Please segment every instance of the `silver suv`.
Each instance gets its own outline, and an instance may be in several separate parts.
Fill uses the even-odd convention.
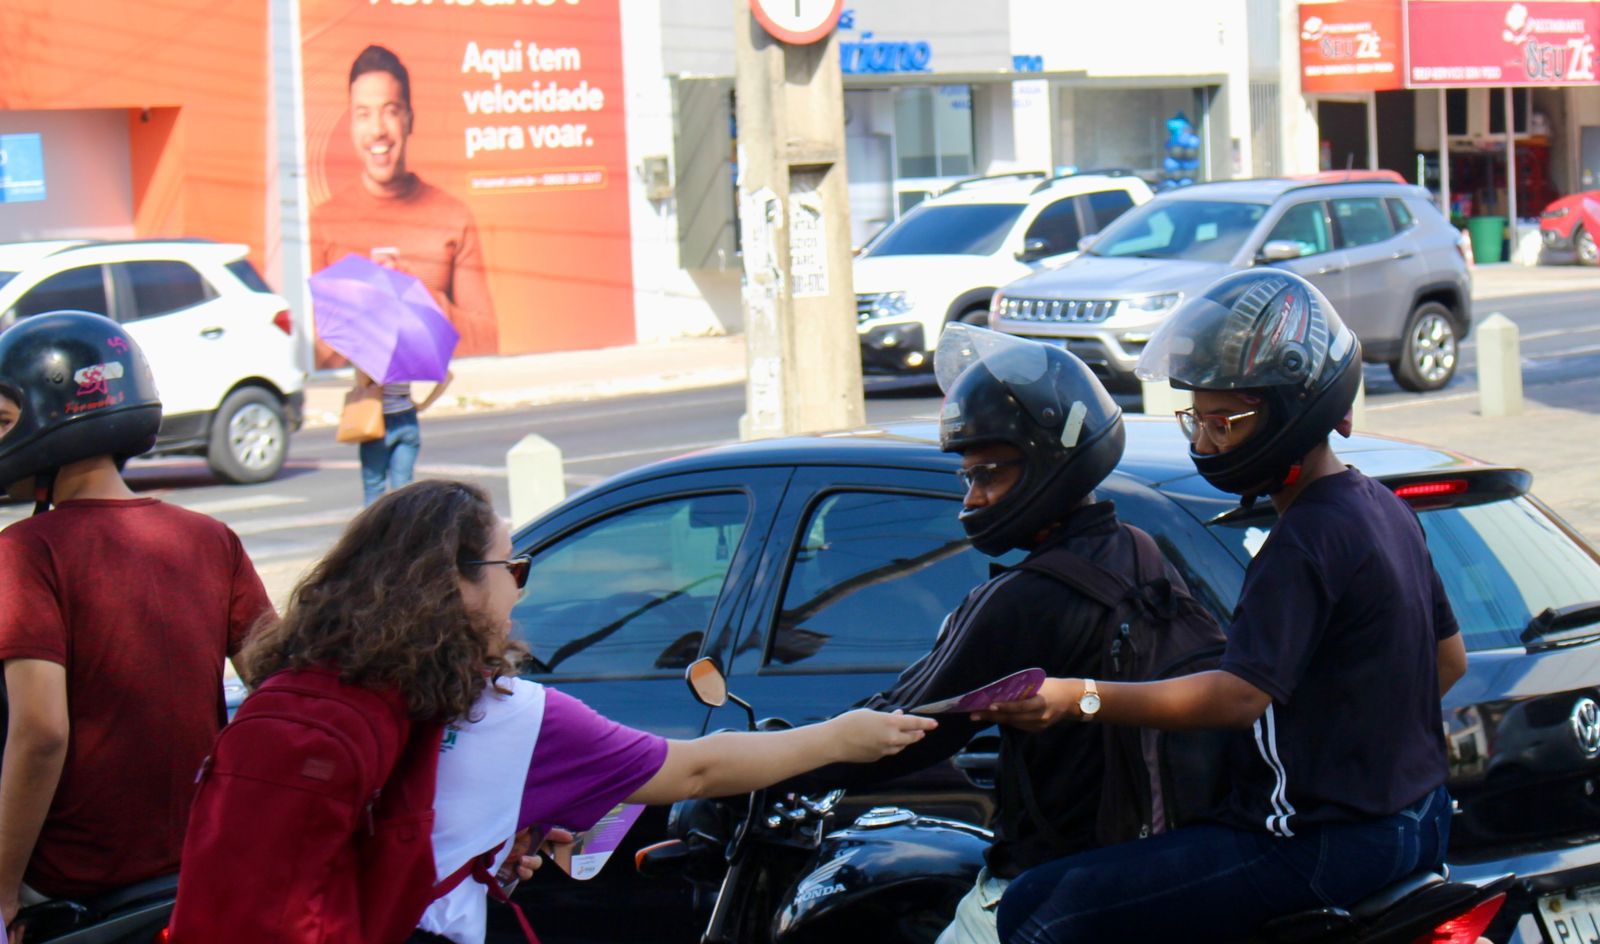
[[[1166,193],[1124,214],[1097,236],[1085,240],[1078,258],[1054,270],[1038,272],[1008,284],[992,296],[992,328],[1061,344],[1082,358],[1109,384],[1122,389],[1137,387],[1132,370],[1153,329],[1184,300],[1231,271],[1261,264],[1286,268],[1316,283],[1361,340],[1366,361],[1388,364],[1398,384],[1409,391],[1443,388],[1455,374],[1459,345],[1471,328],[1471,282],[1458,235],[1423,188],[1384,180],[1333,182],[1315,178],[1233,181],[1202,184]]]

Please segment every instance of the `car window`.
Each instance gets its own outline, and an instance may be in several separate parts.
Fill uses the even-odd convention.
[[[989,559],[971,548],[957,519],[961,504],[957,499],[887,492],[842,491],[827,495],[812,508],[791,566],[765,660],[767,667],[806,670],[845,668],[897,671],[932,648],[944,618],[971,589],[989,578]]]
[[[1322,203],[1317,201],[1297,205],[1286,211],[1268,235],[1266,242],[1279,241],[1292,242],[1300,246],[1302,257],[1329,251],[1332,247],[1327,222]]]
[[[535,555],[525,592],[513,612],[513,625],[534,656],[533,674],[596,677],[630,677],[683,668],[697,656],[729,567],[746,527],[751,502],[743,492],[688,496],[632,508],[588,526],[545,547]]]
[[[882,234],[866,254],[873,256],[937,254],[987,255],[997,251],[1022,211],[1023,204],[956,204],[922,206],[905,215]]]
[[[62,310],[78,310],[106,316],[109,312],[101,265],[92,265],[70,269],[49,277],[27,292],[18,301],[15,308],[18,318]]]
[[[271,289],[247,258],[242,258],[226,264],[226,269],[254,292],[271,293]]]
[[[1268,209],[1260,204],[1182,199],[1146,204],[1122,215],[1099,238],[1092,249],[1095,255],[1116,257],[1177,258],[1201,261],[1225,262],[1232,258]]]
[[[216,297],[216,292],[196,270],[186,263],[174,260],[153,260],[118,264],[126,276],[133,298],[132,310],[124,308],[124,320],[131,320],[159,316],[197,305]]]
[[[1093,224],[1097,231],[1103,229],[1135,205],[1131,196],[1126,190],[1117,189],[1091,193],[1087,196],[1094,216]]]
[[[1393,220],[1396,229],[1402,231],[1415,225],[1415,219],[1409,208],[1405,205],[1404,201],[1397,198],[1388,198],[1386,202]]]
[[[1357,247],[1381,242],[1394,236],[1394,227],[1382,198],[1370,197],[1333,199],[1330,203],[1333,216],[1345,247]]]
[[[16,271],[0,271],[0,287],[2,287],[6,284],[18,274]]]
[[[1029,226],[1024,237],[1025,244],[1034,240],[1042,240],[1045,244],[1045,248],[1033,254],[1035,258],[1075,251],[1082,234],[1077,215],[1077,208],[1080,198],[1070,197],[1050,204],[1043,209]]]

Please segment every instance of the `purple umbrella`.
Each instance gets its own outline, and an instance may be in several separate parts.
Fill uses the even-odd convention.
[[[423,284],[414,276],[379,265],[354,253],[309,277],[316,331],[321,340],[378,382],[442,381],[460,336]]]

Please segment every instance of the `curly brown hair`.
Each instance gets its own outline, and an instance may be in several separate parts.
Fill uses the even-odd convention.
[[[253,687],[278,670],[318,667],[335,669],[344,682],[376,690],[399,690],[413,720],[447,722],[466,717],[483,690],[497,678],[514,673],[521,648],[505,639],[503,628],[467,611],[457,578],[482,579],[483,567],[463,562],[486,558],[497,520],[488,496],[474,485],[455,481],[422,481],[387,494],[356,516],[333,548],[296,586],[284,614],[259,626],[247,640],[237,664],[245,681]]]

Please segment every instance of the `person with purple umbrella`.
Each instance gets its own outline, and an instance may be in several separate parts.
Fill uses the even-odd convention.
[[[412,398],[411,382],[379,383],[357,367],[354,372],[354,385],[346,401],[381,398],[385,431],[383,437],[360,443],[359,450],[364,506],[371,504],[388,490],[400,488],[412,481],[421,443],[418,415],[436,402],[453,380],[453,374],[447,370],[442,380],[436,383],[420,403]]]

